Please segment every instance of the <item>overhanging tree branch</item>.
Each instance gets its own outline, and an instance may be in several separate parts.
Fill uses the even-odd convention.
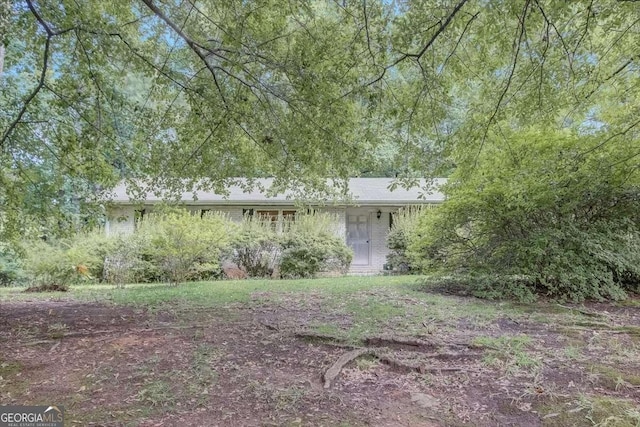
[[[364,85],[363,87],[367,87],[375,84],[382,80],[388,71],[400,63],[410,58],[418,61],[434,43],[438,37],[442,34],[451,23],[456,15],[469,0],[461,0],[454,8],[446,18],[444,21],[440,20],[434,26],[439,26],[431,37],[417,53],[404,53],[390,64],[385,66],[382,70],[379,75]],[[354,88],[339,97],[343,98],[354,92],[358,88]]]
[[[582,157],[588,154],[597,150],[602,147],[615,138],[625,135],[637,126],[640,125],[640,118],[626,128],[620,131],[613,134],[604,140],[600,143],[579,154],[578,157]],[[635,157],[635,155],[631,157],[629,158]]]
[[[516,43],[516,47],[510,72],[508,76],[506,84],[504,88],[501,92],[497,103],[487,123],[474,164],[476,164],[487,138],[489,129],[496,117],[503,100],[511,85],[517,64],[521,45],[525,31],[525,23],[526,17],[530,4],[530,0],[527,0],[523,9],[523,14],[520,19],[520,32]]]
[[[211,65],[207,59],[207,55],[210,53],[215,54],[215,50],[207,49],[192,39],[179,27],[164,14],[153,2],[153,0],[142,0],[144,4],[181,37],[193,52],[197,55],[207,68],[213,77],[214,83],[224,103],[227,104],[225,96],[219,83],[215,71],[215,67]]]
[[[31,0],[27,0],[27,4],[30,11],[38,23],[44,30],[46,34],[45,44],[43,52],[43,64],[39,78],[38,83],[25,100],[15,119],[9,125],[3,134],[0,140],[0,149],[6,143],[26,112],[30,104],[35,98],[44,86],[51,53],[51,39],[56,36],[61,35],[73,30],[76,27],[60,30],[54,30],[42,17],[35,7]]]

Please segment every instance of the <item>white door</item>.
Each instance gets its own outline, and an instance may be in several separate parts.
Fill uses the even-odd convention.
[[[370,242],[369,223],[369,215],[365,214],[347,214],[347,244],[353,249],[354,255],[352,265],[369,265]]]

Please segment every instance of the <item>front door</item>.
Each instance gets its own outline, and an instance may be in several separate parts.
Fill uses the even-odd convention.
[[[369,263],[370,244],[369,227],[369,214],[347,214],[347,244],[353,249],[354,255],[352,265],[368,265]]]

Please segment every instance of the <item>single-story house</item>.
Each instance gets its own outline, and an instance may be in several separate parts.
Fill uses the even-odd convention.
[[[340,228],[346,242],[355,252],[349,273],[358,274],[370,274],[382,271],[389,251],[386,242],[386,237],[392,223],[392,214],[402,207],[414,205],[434,205],[444,201],[444,195],[438,191],[425,192],[423,188],[426,183],[423,179],[418,187],[407,189],[399,186],[391,191],[392,178],[351,178],[348,183],[349,199],[342,202],[331,202],[313,209],[322,212],[329,212],[337,215],[341,223]],[[195,211],[217,211],[227,213],[231,219],[239,221],[247,214],[254,214],[272,217],[275,221],[295,213],[298,208],[293,200],[285,195],[270,196],[258,190],[246,192],[239,186],[232,186],[227,189],[228,194],[222,195],[211,192],[196,192],[196,199],[192,192],[182,194],[181,201],[187,209]],[[136,220],[153,209],[153,205],[162,202],[161,198],[156,195],[149,193],[143,201],[132,201],[128,195],[125,186],[121,185],[114,190],[114,196],[107,216],[106,233],[131,233],[135,228]],[[260,181],[264,188],[269,188],[270,179],[264,179]],[[444,179],[438,179],[433,182],[434,189],[443,183]]]

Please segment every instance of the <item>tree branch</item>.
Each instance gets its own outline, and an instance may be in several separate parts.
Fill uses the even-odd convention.
[[[371,39],[369,29],[368,15],[367,12],[366,0],[363,0],[363,9],[364,23],[366,36],[367,46],[368,51],[372,59],[374,65],[376,65],[376,60],[371,47]]]
[[[449,25],[452,21],[455,16],[467,2],[469,0],[461,0],[447,17],[445,21],[442,24],[441,22],[439,27],[429,40],[418,53],[407,53],[405,54],[394,62],[393,65],[396,65],[400,62],[408,58],[420,59],[428,49],[435,41],[438,37]]]
[[[153,0],[142,0],[145,5],[152,11],[181,37],[190,48],[197,55],[207,68],[213,77],[214,83],[225,105],[227,104],[226,98],[219,83],[215,72],[215,68],[208,61],[204,52],[214,53],[212,51],[204,48],[198,43],[193,40],[162,12],[153,2]]]
[[[575,81],[575,72],[573,68],[573,57],[569,50],[561,33],[553,22],[549,19],[544,10],[542,6],[538,0],[533,0],[540,11],[546,23],[554,30],[561,42],[562,47],[565,52],[568,61],[571,74]]]
[[[37,85],[27,97],[23,105],[15,119],[10,123],[0,139],[0,148],[2,148],[20,122],[27,110],[30,104],[44,86],[49,63],[51,44],[51,39],[55,36],[64,34],[75,29],[75,27],[61,30],[54,30],[42,17],[35,7],[31,0],[27,0],[28,7],[31,13],[35,18],[39,25],[43,28],[46,33],[46,37],[43,55],[43,65]]]
[[[48,69],[48,65],[50,53],[50,44],[52,33],[47,25],[37,18],[47,33],[43,55],[43,64],[38,83],[26,99],[23,105],[15,119],[10,124],[3,134],[0,140],[0,148],[2,148],[26,112],[29,105],[43,87],[45,83],[46,74]],[[32,9],[34,15],[38,16],[34,9]],[[32,3],[28,1],[30,8],[32,8]]]
[[[409,58],[415,59],[417,62],[433,44],[436,40],[446,29],[450,24],[456,15],[469,0],[460,0],[460,1],[446,18],[444,22],[440,21],[435,25],[440,25],[432,36],[417,53],[404,53],[390,64],[384,67],[379,75],[362,87],[367,87],[375,84],[383,79],[387,71],[397,65],[401,62]],[[339,97],[343,98],[356,91],[355,87]]]
[[[442,66],[443,70],[449,60],[455,53],[458,47],[471,24],[479,15],[481,11],[479,11],[473,15],[472,16],[465,26],[454,47],[447,57],[446,57],[444,62]]]
[[[602,147],[613,139],[617,137],[622,136],[626,134],[634,128],[640,124],[640,119],[630,125],[625,129],[614,134],[610,136],[600,143],[583,152],[578,154],[578,157],[582,157],[592,152],[597,150]],[[634,154],[631,158],[636,156]]]
[[[531,0],[526,0],[522,16],[520,19],[520,31],[517,42],[516,48],[510,72],[505,86],[499,97],[497,104],[486,126],[480,146],[474,163],[477,164],[478,159],[483,148],[491,125],[497,115],[503,100],[511,85],[517,64],[520,48],[524,34],[526,16]]]

